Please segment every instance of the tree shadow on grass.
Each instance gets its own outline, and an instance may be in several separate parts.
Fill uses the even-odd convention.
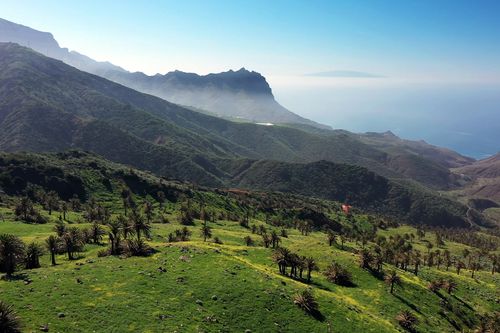
[[[318,310],[317,309],[307,313],[315,319],[321,322],[325,321],[326,317]]]
[[[372,269],[368,269],[372,276],[381,281],[383,281],[385,276],[383,272],[384,271],[379,271]]]
[[[458,301],[463,305],[469,309],[469,310],[474,311],[476,310],[466,302],[459,297],[454,294],[450,296],[452,297]]]
[[[1,280],[8,281],[16,281],[25,280],[29,280],[29,278],[27,274],[25,273],[17,273],[19,274],[14,274],[10,276],[4,275],[1,278]]]
[[[422,315],[422,313],[418,308],[418,307],[409,301],[405,298],[397,294],[392,294],[397,298],[401,301],[401,302],[405,304],[413,310],[418,313]]]

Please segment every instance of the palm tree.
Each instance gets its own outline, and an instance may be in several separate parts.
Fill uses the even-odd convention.
[[[131,191],[125,188],[121,190],[121,196],[123,204],[124,210],[124,215],[127,216],[127,208],[129,208],[129,199],[131,196]]]
[[[457,275],[461,275],[460,274],[461,269],[465,268],[465,264],[460,260],[457,260],[455,265],[456,269],[456,270]]]
[[[116,221],[121,225],[122,233],[123,237],[125,240],[128,239],[129,234],[133,232],[133,226],[130,220],[123,215],[122,216],[121,214],[117,216]]]
[[[57,236],[61,237],[66,231],[66,224],[62,221],[58,220],[55,224],[55,225],[53,229],[56,232]]]
[[[396,316],[396,319],[400,325],[402,327],[406,330],[413,332],[414,330],[414,326],[418,323],[418,319],[410,312],[406,310],[405,310],[401,312]]]
[[[371,262],[373,261],[373,257],[370,251],[366,249],[362,249],[360,253],[360,267],[363,268],[370,269],[371,267]]]
[[[287,273],[287,267],[289,263],[289,258],[291,253],[288,249],[283,247],[280,247],[275,250],[274,251],[272,257],[273,261],[278,264],[279,268],[279,272],[284,275],[288,274]]]
[[[479,262],[480,261],[473,261],[469,266],[470,271],[471,269],[471,277],[474,278],[475,272],[482,268]]]
[[[346,240],[346,237],[342,234],[340,234],[339,239],[340,237],[341,244],[341,248],[343,251],[344,247],[344,244]]]
[[[492,268],[491,270],[491,274],[494,275],[494,273],[498,271],[498,269],[500,266],[500,258],[498,255],[492,254],[489,257],[491,261]]]
[[[69,209],[67,202],[63,201],[61,204],[61,210],[63,214],[63,220],[66,220],[66,215],[68,211],[68,207]]]
[[[111,245],[111,254],[113,255],[118,254],[120,247],[120,238],[123,228],[122,219],[124,219],[123,215],[119,215],[116,220],[110,220],[108,223],[109,232],[108,234]]]
[[[454,281],[450,279],[444,281],[443,286],[446,291],[451,295],[453,291],[457,289],[457,283]]]
[[[79,229],[75,227],[71,227],[63,234],[62,239],[63,244],[69,260],[74,260],[74,254],[82,249],[83,246],[82,233]]]
[[[305,264],[307,271],[307,281],[310,282],[311,280],[311,272],[314,271],[318,271],[319,269],[319,268],[314,258],[310,257],[306,257],[308,258],[305,258]]]
[[[212,233],[211,228],[205,221],[201,228],[201,236],[203,237],[204,241],[205,243],[207,239],[212,237]]]
[[[253,239],[249,236],[245,236],[244,239],[245,245],[248,246],[252,246],[254,243]]]
[[[100,244],[100,243],[102,239],[105,234],[105,230],[96,222],[95,222],[91,225],[90,230],[90,232],[91,238],[94,244]]]
[[[485,314],[487,315],[481,317],[479,325],[476,330],[473,331],[476,333],[497,333],[499,332],[498,328],[500,327],[500,312],[495,312],[491,314]]]
[[[5,333],[21,333],[21,324],[20,319],[15,312],[12,306],[7,304],[0,300],[0,332]]]
[[[428,285],[428,289],[433,292],[436,293],[443,287],[444,282],[441,280],[432,280]]]
[[[444,250],[443,254],[444,258],[444,262],[446,269],[447,272],[452,264],[451,255],[449,250]]]
[[[390,293],[393,294],[395,284],[396,285],[401,285],[401,278],[397,275],[396,271],[392,271],[387,275],[386,275],[384,279],[387,284],[390,285]]]
[[[33,204],[31,200],[27,197],[22,197],[19,202],[16,206],[15,208],[15,212],[16,216],[21,216],[22,220],[27,221],[30,214],[33,209]]]
[[[152,203],[148,200],[146,200],[143,207],[144,213],[146,215],[147,223],[150,224],[154,214],[154,208]]]
[[[157,200],[159,203],[160,210],[161,209],[163,209],[163,206],[165,202],[166,197],[164,192],[162,191],[158,191],[157,194]]]
[[[421,262],[420,252],[419,251],[415,251],[413,254],[414,273],[417,277],[419,269],[419,268],[421,264],[422,260]]]
[[[54,191],[50,191],[45,197],[45,204],[46,208],[48,211],[49,215],[51,215],[53,210],[55,210],[59,208],[59,198],[56,192]]]
[[[329,229],[327,232],[327,238],[329,246],[333,246],[331,245],[336,244],[336,233]]]
[[[263,244],[265,248],[268,248],[271,242],[271,238],[270,237],[267,233],[263,233],[262,236]]]
[[[274,229],[271,233],[270,238],[273,249],[274,248],[278,247],[281,240],[276,231]]]
[[[25,260],[25,265],[26,269],[32,269],[39,268],[40,266],[39,258],[43,255],[43,250],[40,245],[34,242],[33,242],[28,245],[26,249]]]
[[[51,263],[54,267],[56,265],[56,261],[55,257],[59,246],[60,240],[57,236],[51,235],[46,240],[46,246],[50,253],[51,257]]]
[[[142,232],[146,237],[150,237],[151,226],[147,223],[142,215],[136,210],[132,210],[131,214],[130,215],[130,221],[136,234],[137,240],[140,240]]]
[[[2,263],[2,267],[0,267],[1,270],[6,273],[7,277],[11,277],[19,263],[21,262],[24,256],[24,250],[25,246],[21,239],[16,236],[9,234],[0,234],[0,263]]]
[[[426,244],[427,252],[428,250],[427,254],[429,255],[432,248],[433,248],[433,244],[431,242],[427,242]]]

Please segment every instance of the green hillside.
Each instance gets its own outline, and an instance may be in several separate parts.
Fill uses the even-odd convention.
[[[117,162],[130,163],[123,154],[113,151],[113,146],[104,144],[100,138],[112,129],[116,141],[134,141],[134,150],[148,152],[154,156],[169,154],[172,159],[192,169],[195,176],[197,168],[203,169],[217,178],[217,172],[206,166],[206,159],[229,158],[271,159],[287,162],[315,162],[321,160],[363,166],[383,176],[394,178],[412,178],[431,187],[446,188],[457,186],[454,177],[442,165],[453,163],[462,165],[464,158],[457,154],[449,154],[445,164],[441,155],[429,154],[419,157],[419,164],[405,163],[415,152],[402,149],[393,151],[385,150],[372,142],[364,141],[351,133],[340,131],[310,131],[306,125],[296,129],[290,126],[263,126],[247,123],[236,123],[193,111],[152,96],[141,93],[104,79],[78,70],[59,61],[45,57],[29,49],[10,43],[0,43],[0,148],[4,150],[57,151],[87,145],[104,156]],[[156,172],[164,172],[148,158],[140,163],[134,158],[132,165]],[[204,162],[197,162],[192,156],[204,155]],[[202,182],[193,175],[191,181]],[[115,127],[111,129],[100,122]],[[93,140],[88,140],[92,136],[98,136]]]
[[[339,202],[281,193],[203,188],[158,177],[154,175],[110,162],[88,153],[71,152],[57,155],[3,154],[0,160],[1,205],[0,210],[0,235],[16,235],[26,246],[32,241],[44,248],[39,268],[26,269],[27,257],[19,256],[19,264],[11,275],[0,280],[0,301],[13,306],[24,331],[129,332],[300,332],[306,330],[316,332],[395,332],[403,330],[402,326],[415,319],[414,329],[419,332],[467,332],[481,326],[496,327],[489,316],[499,311],[498,295],[499,275],[491,271],[498,270],[499,240],[491,230],[419,229],[398,224],[396,220],[380,215],[371,215],[354,207],[349,216],[342,212]],[[310,289],[318,308],[308,313],[297,305],[303,304],[296,295]],[[348,284],[334,280],[329,267],[332,262],[339,264],[352,276]],[[51,265],[51,255],[44,245],[48,237],[56,234],[57,229],[62,236],[54,258],[57,265]],[[80,244],[69,261],[65,245],[72,234]],[[286,274],[281,274],[276,261],[284,247],[290,251],[285,258]],[[22,206],[33,202],[33,209],[28,209],[28,219],[38,214],[37,223],[25,221]],[[305,267],[303,275],[291,276],[290,266],[295,262]],[[394,270],[398,279],[391,294],[391,285],[385,282]],[[314,259],[311,281],[307,280],[307,260]],[[5,261],[0,256],[1,270],[5,272]],[[465,266],[458,275],[456,269],[461,262]],[[446,292],[449,281],[453,281],[451,293]],[[142,225],[139,235],[131,230]],[[117,253],[111,256],[111,241]],[[0,236],[0,243],[5,244],[5,236]]]

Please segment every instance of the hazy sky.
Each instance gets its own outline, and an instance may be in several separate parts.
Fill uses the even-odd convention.
[[[292,75],[333,70],[353,70],[406,79],[465,80],[492,80],[500,77],[500,1],[461,0],[393,0],[342,1],[244,0],[154,1],[106,0],[64,1],[52,0],[0,0],[0,17],[53,33],[61,45],[78,51],[99,60],[108,60],[127,69],[143,71],[150,74],[163,73],[175,69],[204,73],[247,67],[271,76]]]
[[[52,32],[61,46],[76,50],[97,60],[106,60],[132,71],[142,71],[149,74],[162,73],[177,69],[203,74],[244,67],[260,72],[268,79],[278,101],[296,113],[332,126],[357,131],[380,131],[391,130],[402,137],[426,140],[479,158],[500,151],[500,0],[365,0],[326,1],[312,0],[178,0],[174,1],[104,0],[67,1],[49,0],[0,0],[0,17],[44,31]],[[304,74],[329,71],[355,71],[385,76],[381,78],[351,78],[303,76]]]

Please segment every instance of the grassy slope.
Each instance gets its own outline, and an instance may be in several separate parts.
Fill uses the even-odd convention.
[[[160,251],[150,258],[96,258],[100,246],[89,245],[79,261],[71,262],[59,255],[57,267],[49,267],[49,257],[44,255],[41,269],[20,272],[21,276],[29,277],[33,282],[26,286],[22,280],[12,281],[0,281],[0,294],[3,300],[14,304],[25,324],[26,331],[37,330],[38,326],[48,323],[51,331],[67,331],[82,332],[97,331],[122,332],[127,331],[230,332],[250,329],[254,332],[275,332],[326,331],[329,324],[333,331],[353,331],[392,332],[398,330],[394,316],[403,309],[408,309],[417,314],[420,321],[419,332],[453,332],[453,327],[443,315],[438,314],[440,298],[426,289],[427,282],[421,278],[452,277],[460,284],[455,297],[443,296],[464,310],[464,318],[472,318],[473,308],[482,313],[500,309],[495,299],[499,283],[499,275],[493,276],[486,272],[479,272],[475,281],[465,272],[458,277],[454,273],[424,268],[419,278],[399,270],[405,286],[396,289],[395,295],[390,295],[385,284],[357,266],[357,256],[348,250],[358,246],[353,243],[346,244],[346,251],[327,246],[324,234],[319,233],[303,236],[293,229],[283,245],[300,254],[314,256],[322,269],[333,259],[347,265],[352,272],[357,287],[349,288],[336,286],[317,273],[313,273],[313,288],[325,320],[319,321],[303,313],[292,302],[293,294],[309,286],[304,283],[280,276],[270,258],[271,249],[243,246],[242,238],[251,233],[234,222],[222,221],[212,224],[214,235],[222,239],[223,246],[203,241],[199,236],[200,221],[192,228],[193,236],[190,242],[168,244],[163,240],[167,234],[178,227],[177,223],[155,224],[151,244]],[[28,225],[13,221],[9,210],[3,208],[1,212],[6,221],[0,223],[0,233],[14,233],[26,240],[42,240],[50,234],[52,225]],[[415,231],[406,227],[383,232],[389,234]],[[449,251],[460,251],[464,246],[448,242]],[[166,273],[158,272],[160,266],[167,269]],[[449,313],[451,319],[460,323],[459,319]],[[175,207],[170,206],[169,211],[175,215]],[[60,312],[65,314],[66,318],[57,318]],[[198,305],[195,300],[201,300],[204,304]],[[78,285],[77,278],[84,282]],[[70,220],[78,218],[74,214]],[[186,261],[180,259],[186,255]]]

